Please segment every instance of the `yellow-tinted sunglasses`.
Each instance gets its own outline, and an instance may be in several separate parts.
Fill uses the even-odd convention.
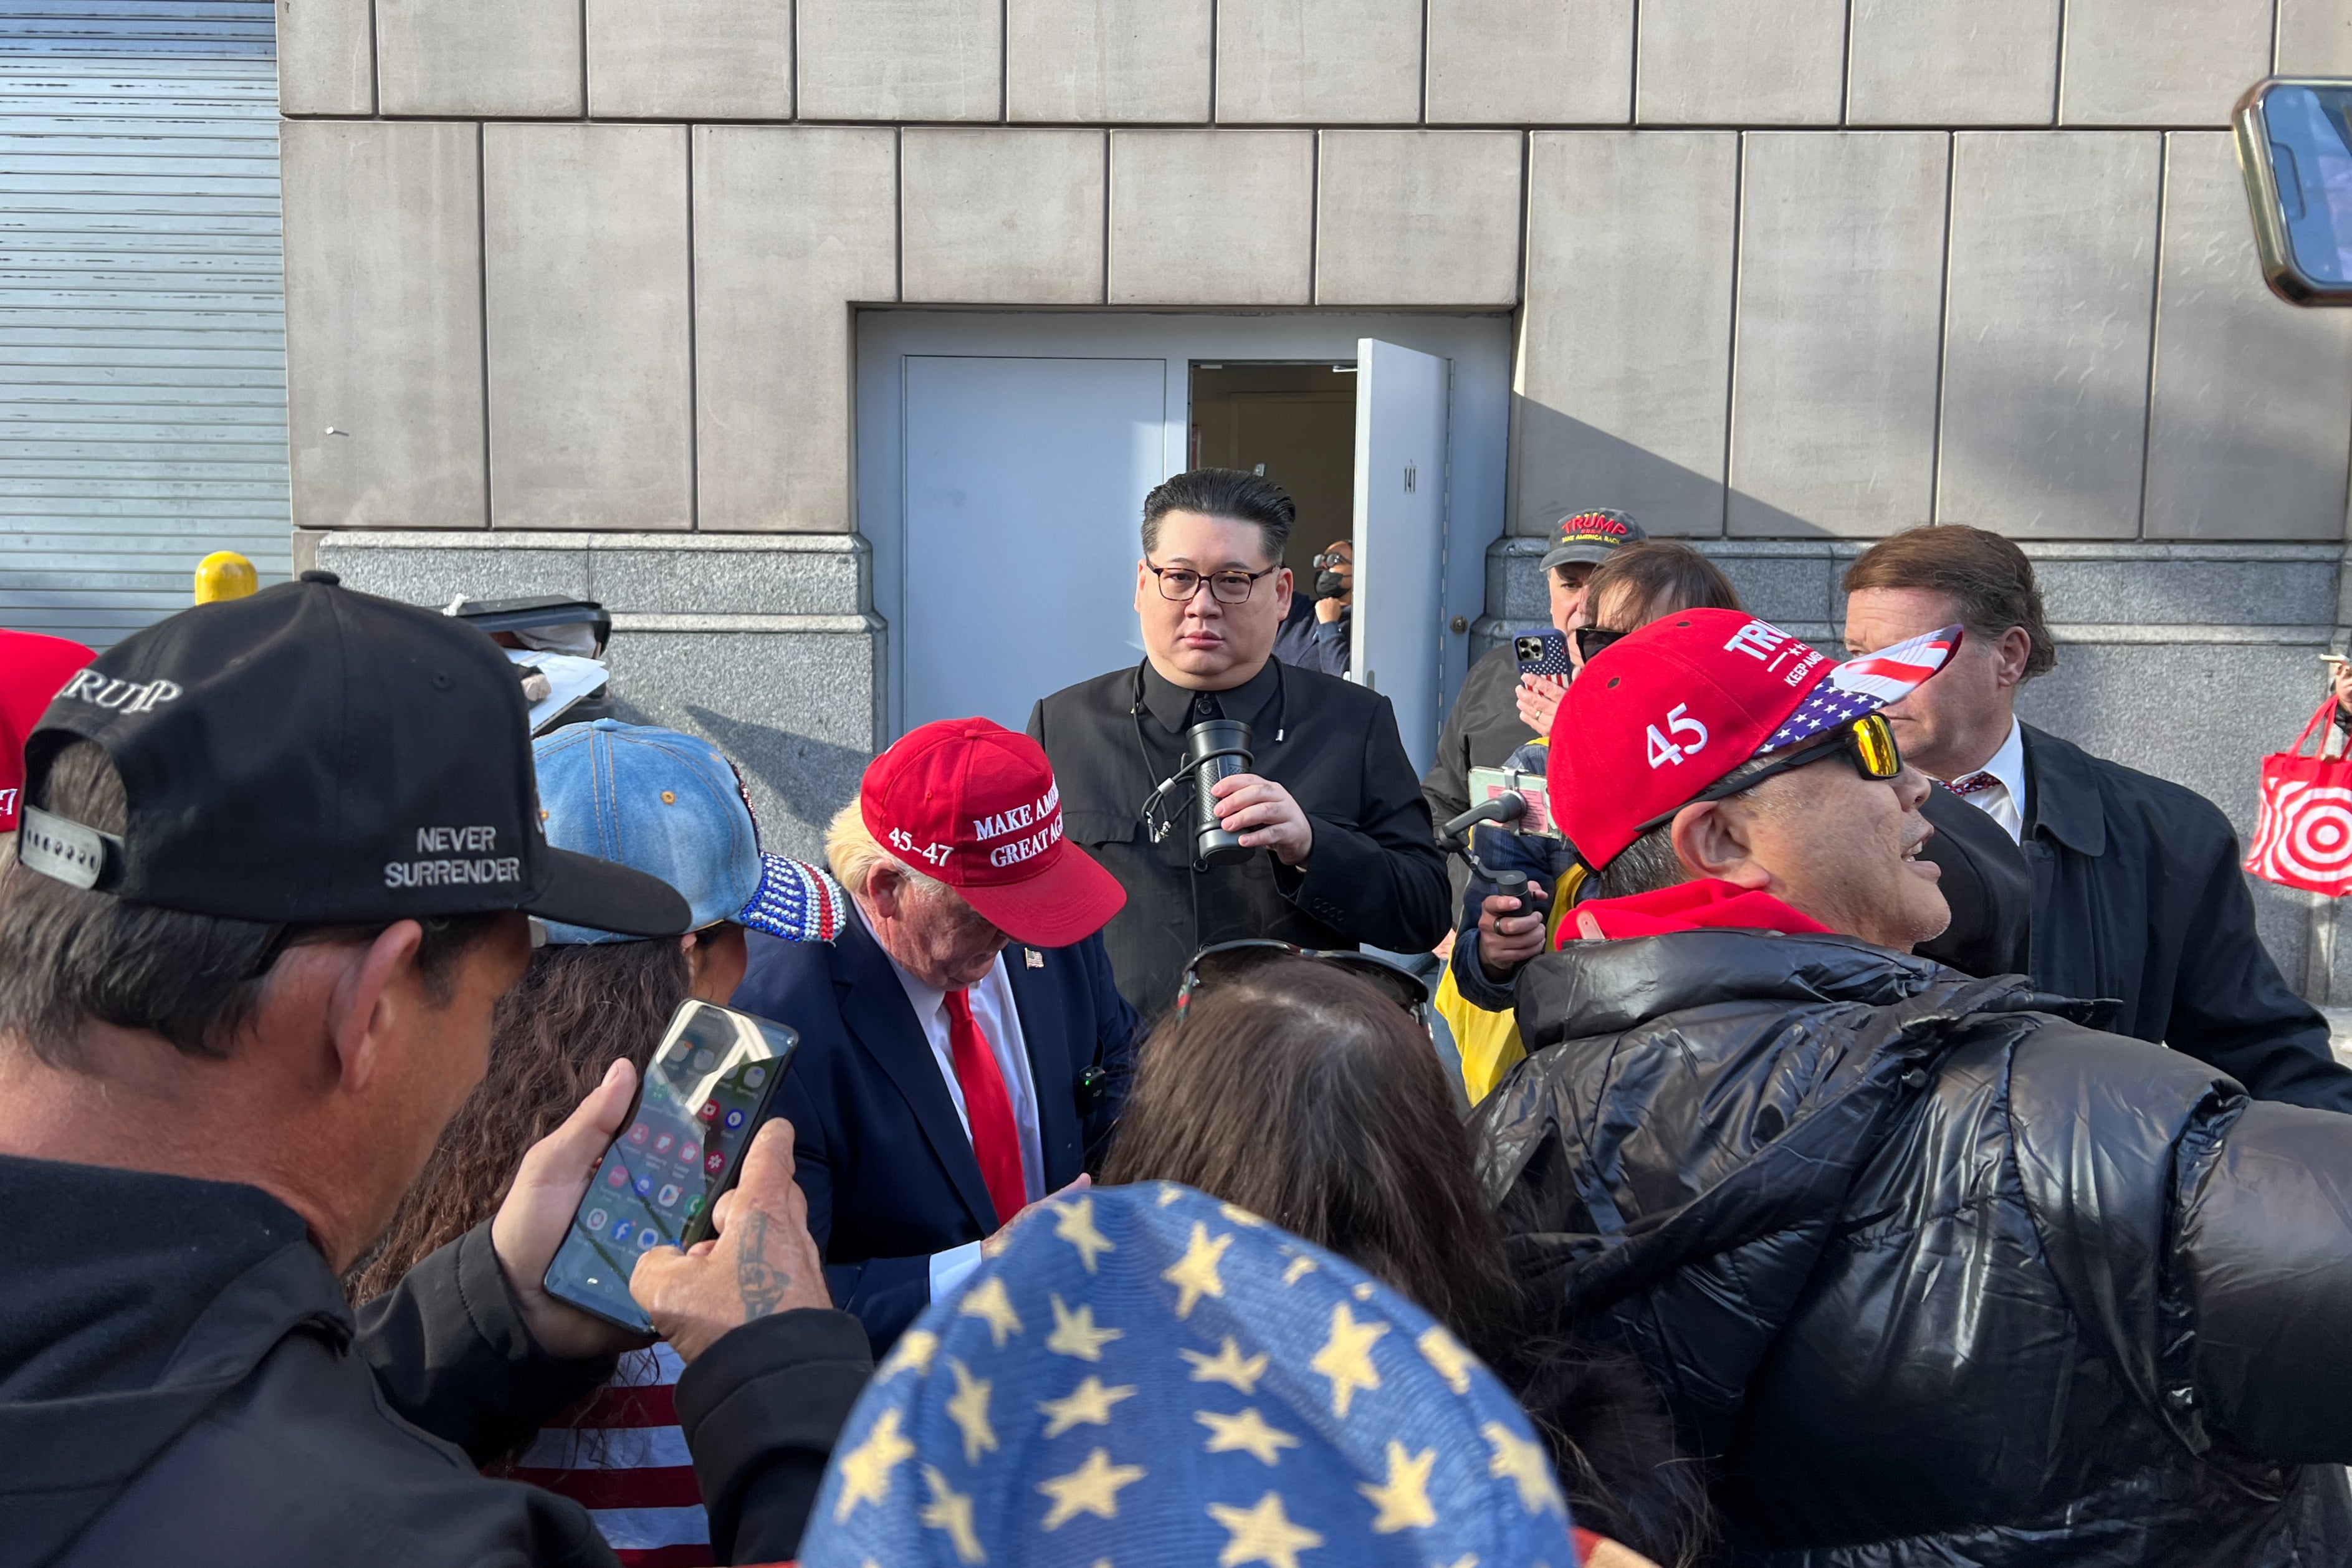
[[[1685,805],[1718,800],[1744,792],[1774,776],[1842,753],[1866,780],[1892,782],[1904,765],[1889,722],[1882,712],[1874,711],[1847,721],[1802,744],[1753,758],[1699,793]],[[1680,806],[1640,825],[1636,837],[1671,821]]]

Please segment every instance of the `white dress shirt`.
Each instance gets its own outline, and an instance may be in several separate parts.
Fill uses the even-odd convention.
[[[974,1021],[987,1038],[1005,1085],[1020,1142],[1025,1202],[1034,1202],[1044,1194],[1043,1156],[1034,1084],[1017,1010],[1001,952],[990,972],[967,993]],[[912,975],[894,959],[889,960],[922,1028],[958,1117],[969,1139],[970,1121],[961,1085],[956,1074],[945,992]],[[980,1243],[972,1242],[932,1256],[929,1273],[933,1300],[950,1293],[981,1261]]]
[[[2013,717],[2011,731],[2000,747],[1979,773],[1989,775],[1991,782],[1960,797],[1982,810],[2002,826],[2013,841],[2022,842],[2022,810],[2026,789],[2021,726]]]

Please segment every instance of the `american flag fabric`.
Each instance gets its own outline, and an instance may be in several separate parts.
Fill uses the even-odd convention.
[[[840,932],[847,896],[838,882],[822,868],[782,856],[762,852],[762,878],[752,897],[734,917],[736,922],[790,941],[831,942]]]
[[[1940,669],[1961,640],[1962,628],[1956,625],[1905,640],[1882,650],[1834,666],[1814,689],[1756,752],[1759,755],[1808,741],[1842,724],[1897,701]]]
[[[626,1568],[702,1568],[714,1563],[707,1518],[674,1404],[674,1388],[684,1364],[667,1343],[624,1356],[614,1378],[543,1427],[514,1462],[493,1472],[571,1498],[587,1510],[600,1532]]]

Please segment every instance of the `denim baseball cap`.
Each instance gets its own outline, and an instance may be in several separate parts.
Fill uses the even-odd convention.
[[[559,728],[533,742],[542,825],[551,844],[652,874],[676,889],[688,902],[693,931],[728,921],[790,941],[831,941],[839,931],[845,900],[843,889],[824,870],[761,850],[749,798],[732,762],[702,739],[664,729],[604,719]],[[549,922],[548,940],[552,944],[591,944],[632,940],[620,932]]]

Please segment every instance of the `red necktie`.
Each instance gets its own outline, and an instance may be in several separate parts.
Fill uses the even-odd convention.
[[[963,1097],[973,1152],[994,1205],[1000,1225],[1010,1220],[1025,1204],[1025,1191],[1021,1144],[1005,1081],[988,1039],[973,1016],[967,991],[946,992],[952,1063]]]
[[[1948,786],[1955,794],[1965,796],[1978,794],[2000,784],[2000,781],[1988,771],[1979,771],[1952,782]]]

